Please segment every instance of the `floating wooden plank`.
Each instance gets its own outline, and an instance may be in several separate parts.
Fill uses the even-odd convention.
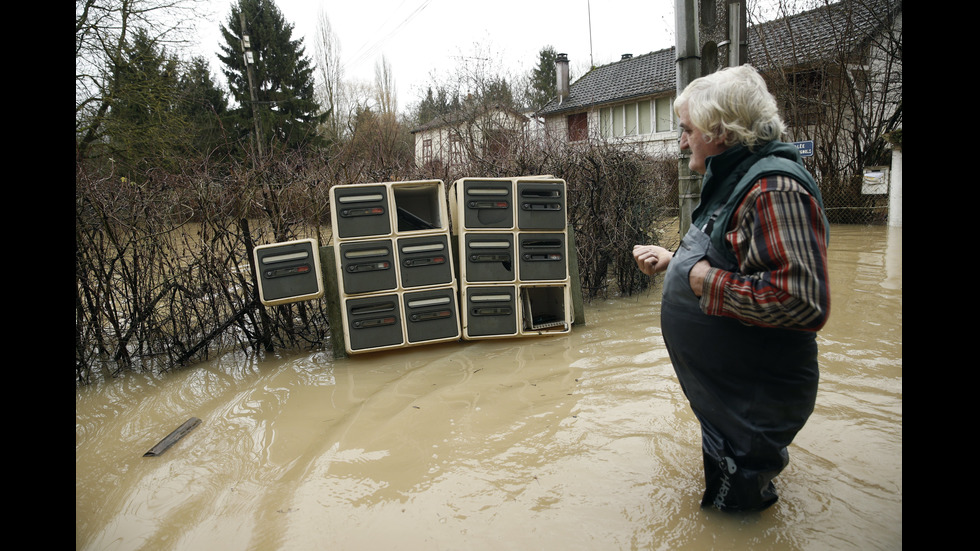
[[[192,417],[175,430],[144,454],[144,457],[156,456],[160,455],[199,424],[201,420],[195,417]]]

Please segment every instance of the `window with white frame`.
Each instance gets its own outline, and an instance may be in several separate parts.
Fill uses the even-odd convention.
[[[673,97],[663,97],[655,100],[656,125],[655,132],[666,132],[676,130],[676,119],[673,108]]]
[[[652,100],[645,100],[607,107],[599,108],[599,119],[601,135],[605,138],[615,138],[644,135],[659,132],[665,132],[673,130],[675,126],[671,97],[665,97]]]

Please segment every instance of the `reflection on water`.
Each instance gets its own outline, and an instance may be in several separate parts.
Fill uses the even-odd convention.
[[[822,378],[815,412],[790,449],[791,464],[777,480],[781,500],[769,510],[753,516],[731,516],[698,508],[702,488],[699,428],[675,380],[659,331],[659,288],[644,296],[593,302],[586,309],[587,325],[557,337],[442,344],[335,360],[325,351],[258,361],[235,354],[160,379],[134,373],[97,387],[79,389],[76,400],[76,547],[80,549],[498,549],[502,543],[513,549],[896,549],[902,541],[902,286],[900,229],[834,226],[830,253],[833,301],[831,320],[820,335]],[[161,457],[143,458],[142,454],[191,416],[203,422]]]

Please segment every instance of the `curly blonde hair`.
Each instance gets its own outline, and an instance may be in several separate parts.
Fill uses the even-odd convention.
[[[674,108],[676,112],[686,104],[691,123],[709,140],[723,139],[726,146],[740,144],[753,148],[759,144],[781,139],[785,131],[785,125],[780,116],[775,98],[768,90],[764,80],[755,68],[749,65],[743,65],[723,69],[692,81],[675,100]]]

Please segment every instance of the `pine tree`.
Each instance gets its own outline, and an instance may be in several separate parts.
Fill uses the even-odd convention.
[[[222,53],[217,56],[225,65],[223,72],[228,80],[232,97],[238,105],[233,120],[241,138],[254,130],[250,83],[243,53],[243,35],[248,35],[254,59],[252,67],[256,100],[254,112],[258,114],[261,137],[266,149],[272,144],[294,148],[305,144],[318,143],[316,128],[324,119],[315,96],[312,64],[306,56],[302,40],[292,40],[293,25],[287,22],[273,0],[240,0],[232,8],[226,25],[220,27],[226,44],[221,46]],[[247,29],[243,32],[242,21]]]
[[[553,98],[557,95],[556,68],[555,63],[558,55],[552,46],[545,46],[539,53],[539,59],[538,66],[533,69],[530,78],[530,88],[528,92],[529,100],[532,107],[539,109],[543,107]]]
[[[196,151],[207,154],[222,146],[226,140],[222,121],[227,117],[228,103],[225,91],[221,90],[213,80],[208,61],[202,57],[194,57],[189,66],[181,76],[179,85],[181,98],[180,111],[187,119],[191,127],[190,146]]]
[[[426,95],[418,104],[415,109],[413,120],[416,125],[420,126],[428,123],[437,117],[442,115],[446,115],[460,110],[462,105],[458,94],[449,92],[445,87],[438,87],[435,93],[429,85]]]
[[[121,80],[132,79],[132,75],[125,75],[127,50],[134,42],[134,34],[139,29],[149,30],[149,37],[157,45],[180,39],[189,22],[197,18],[199,14],[197,8],[201,3],[196,0],[77,0],[76,5],[75,59],[76,63],[75,85],[76,101],[76,161],[83,162],[93,161],[97,164],[110,158],[111,151],[106,145],[112,138],[107,127],[117,91],[128,91]]]
[[[186,143],[187,131],[186,121],[179,111],[179,64],[177,58],[169,55],[142,28],[135,31],[131,40],[126,43],[111,91],[111,99],[105,122],[106,143],[107,151],[120,171],[133,178],[150,168],[169,168],[180,159]]]
[[[479,100],[481,104],[487,107],[514,107],[515,103],[513,91],[507,79],[503,77],[492,77],[485,81],[482,88],[479,92]]]

